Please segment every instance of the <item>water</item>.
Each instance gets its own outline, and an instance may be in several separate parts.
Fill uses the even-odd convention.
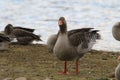
[[[20,26],[32,28],[36,29],[35,33],[37,34],[41,34],[44,41],[43,43],[46,44],[47,38],[52,34],[57,33],[58,29],[58,26],[57,21],[60,16],[64,16],[67,19],[68,27],[69,30],[77,28],[88,27],[93,27],[96,29],[100,30],[100,33],[102,37],[103,38],[99,41],[97,43],[93,48],[98,50],[113,51],[120,51],[120,42],[115,40],[112,35],[111,30],[113,25],[120,20],[120,5],[119,0],[0,0],[0,30],[2,31],[7,24],[10,23],[16,26]]]

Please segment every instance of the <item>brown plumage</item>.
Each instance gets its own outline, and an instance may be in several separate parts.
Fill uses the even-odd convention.
[[[6,35],[10,35],[10,34],[13,28],[14,29],[20,29],[31,32],[34,32],[34,29],[26,28],[21,27],[17,26],[13,26],[12,24],[8,24],[8,26],[7,24],[4,30],[4,32]]]
[[[5,30],[4,31],[7,36],[8,34],[10,38],[16,38],[18,43],[21,44],[25,45],[29,44],[33,41],[35,40],[38,41],[42,41],[40,38],[41,36],[36,35],[32,33],[34,30],[35,29],[24,28],[18,27],[14,27],[10,24],[8,24],[5,28]]]
[[[10,42],[10,38],[8,37],[4,34],[0,34],[0,42]]]
[[[8,49],[8,46],[10,41],[9,37],[8,37],[4,34],[0,34],[0,50],[4,50]]]
[[[60,30],[59,30],[58,34],[54,35],[51,36],[53,37],[48,38],[47,44],[49,49],[55,53],[58,59],[65,61],[65,65],[63,74],[66,74],[67,72],[67,61],[76,60],[76,74],[78,74],[78,62],[79,58],[81,58],[86,52],[90,51],[93,46],[96,42],[97,39],[100,39],[100,35],[96,32],[98,32],[98,30],[93,30],[93,28],[88,28],[76,29],[69,31],[67,31],[67,25],[66,21],[64,17],[60,17],[59,21],[58,22]]]
[[[28,31],[20,29],[14,29],[11,34],[11,36],[17,39],[18,43],[26,45],[26,44],[30,44],[33,40],[39,41],[43,41],[40,39],[40,36],[34,34]]]

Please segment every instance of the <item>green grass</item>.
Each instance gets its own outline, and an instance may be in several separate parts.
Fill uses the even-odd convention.
[[[114,72],[115,68],[119,62],[117,59],[117,56],[119,53],[110,52],[98,51],[93,50],[85,55],[84,57],[79,60],[79,74],[77,75],[70,74],[68,75],[59,75],[57,74],[58,72],[63,70],[63,61],[58,60],[56,56],[52,53],[49,53],[45,45],[40,45],[36,44],[38,45],[29,45],[25,46],[21,45],[10,45],[8,50],[6,51],[1,51],[0,54],[0,80],[3,80],[4,78],[11,77],[15,79],[15,78],[20,77],[25,77],[29,80],[44,80],[48,78],[51,80],[115,80],[115,78],[110,78],[111,73]],[[69,72],[72,73],[75,71],[75,61],[70,61],[68,62],[69,66]]]

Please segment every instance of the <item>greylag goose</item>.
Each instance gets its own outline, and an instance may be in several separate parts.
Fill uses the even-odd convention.
[[[58,34],[54,34],[50,36],[47,41],[47,47],[49,51],[49,52],[53,52],[53,49],[55,44],[57,40]]]
[[[115,70],[115,76],[117,80],[120,80],[120,63],[119,63]]]
[[[10,23],[5,29],[5,33],[7,36],[8,34],[10,38],[16,38],[18,43],[21,44],[25,45],[30,44],[33,40],[38,41],[43,41],[39,38],[41,37],[32,33],[32,32],[22,28],[14,28]]]
[[[113,26],[112,31],[113,36],[116,40],[120,41],[120,22],[117,23]]]
[[[11,29],[20,29],[25,30],[30,32],[34,32],[34,29],[26,28],[21,27],[17,26],[13,26],[12,24],[8,24],[8,26],[7,24],[4,30],[4,33],[7,35],[9,35],[11,31]]]
[[[40,38],[40,36],[34,34],[28,31],[20,29],[13,29],[12,33],[11,31],[11,36],[17,39],[18,43],[25,45],[32,43],[31,42],[35,40],[36,41],[42,41]]]
[[[86,52],[90,51],[92,47],[96,42],[97,39],[100,39],[100,34],[96,32],[98,32],[98,30],[93,30],[93,28],[88,28],[76,29],[68,31],[67,30],[67,25],[66,21],[64,17],[60,17],[58,22],[59,28],[60,29],[58,33],[59,34],[56,34],[49,37],[51,38],[48,38],[47,44],[49,50],[50,48],[50,51],[54,51],[53,52],[57,57],[59,59],[63,61],[65,61],[64,66],[64,71],[60,74],[67,74],[68,72],[67,65],[67,61],[77,60],[76,61],[76,74],[78,74],[78,62],[79,58],[81,58]]]
[[[4,50],[8,49],[8,45],[10,41],[9,37],[5,36],[7,35],[1,34],[0,35],[0,50]]]

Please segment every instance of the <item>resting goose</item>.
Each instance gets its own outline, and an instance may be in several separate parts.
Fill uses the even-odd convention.
[[[8,24],[8,26],[7,24],[4,30],[4,32],[6,35],[10,35],[11,29],[20,29],[25,30],[30,32],[34,32],[34,29],[26,28],[21,27],[17,26],[13,26],[12,24]]]
[[[33,41],[35,40],[36,41],[42,41],[40,38],[40,36],[34,34],[28,31],[20,29],[14,29],[11,34],[11,36],[17,39],[18,43],[25,45],[29,44]]]
[[[0,50],[6,50],[8,47],[8,45],[10,41],[9,37],[5,36],[7,35],[1,34],[0,35]]]
[[[7,27],[6,25],[5,32],[7,36],[8,34],[10,38],[16,38],[19,44],[21,44],[25,45],[30,44],[33,40],[38,41],[42,41],[40,38],[40,36],[33,34],[31,31],[21,28],[16,27],[18,28],[14,28],[10,23]]]
[[[93,46],[96,42],[97,39],[100,39],[100,35],[96,32],[98,32],[98,30],[93,30],[93,28],[87,28],[77,29],[69,31],[67,31],[67,25],[66,21],[64,17],[60,17],[58,22],[59,28],[60,29],[58,33],[59,34],[53,35],[49,38],[48,39],[47,43],[48,49],[52,49],[50,50],[54,52],[53,53],[57,56],[57,58],[63,61],[65,61],[64,66],[64,71],[60,74],[67,74],[68,70],[67,67],[67,61],[77,60],[76,61],[76,74],[78,74],[78,62],[79,58],[81,58],[86,52],[90,51]]]

